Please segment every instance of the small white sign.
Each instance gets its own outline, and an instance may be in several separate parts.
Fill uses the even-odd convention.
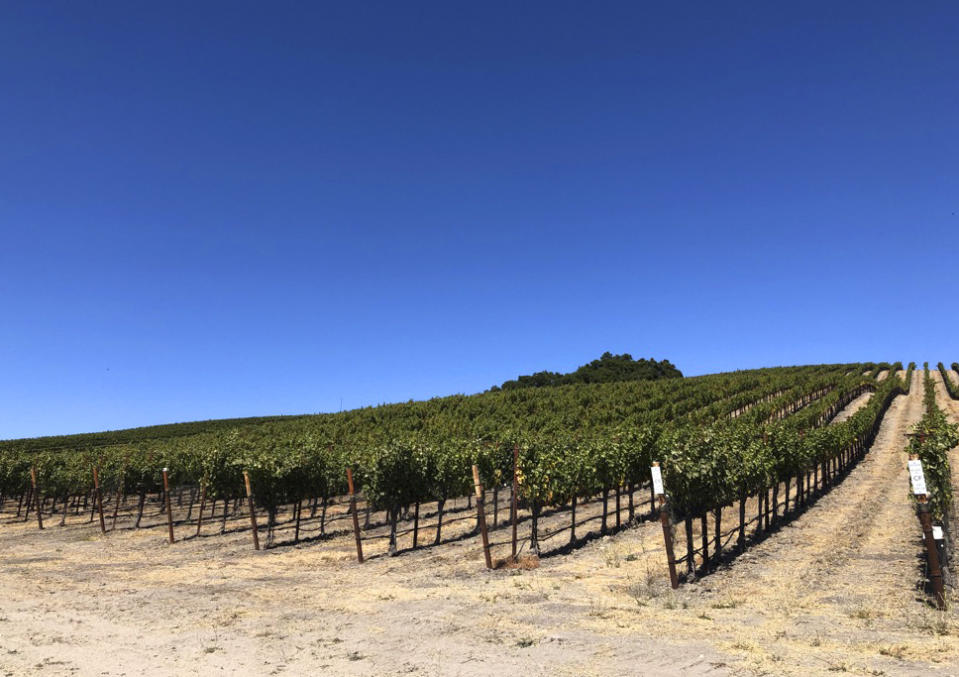
[[[914,495],[924,495],[928,493],[925,482],[921,461],[917,459],[907,461],[911,483]]]
[[[944,538],[943,530],[941,526],[935,525],[932,528],[933,536],[935,540],[943,540]]]
[[[663,495],[665,494],[660,466],[651,466],[651,474],[654,492],[657,495]]]

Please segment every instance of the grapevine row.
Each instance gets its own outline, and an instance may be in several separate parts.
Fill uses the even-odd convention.
[[[311,430],[292,435],[251,434],[250,429],[232,429],[202,436],[161,439],[144,443],[41,453],[25,451],[0,453],[0,492],[21,496],[29,484],[30,469],[36,471],[43,494],[65,502],[69,496],[90,492],[92,468],[97,468],[104,491],[139,494],[141,510],[145,496],[162,490],[161,468],[168,467],[173,485],[198,485],[211,500],[233,501],[242,495],[244,470],[252,480],[258,505],[266,511],[271,528],[279,506],[313,497],[326,502],[345,491],[345,468],[350,465],[371,504],[387,511],[395,528],[396,517],[405,506],[437,500],[441,519],[444,502],[470,490],[469,466],[478,463],[485,485],[500,487],[511,471],[511,447],[520,446],[520,492],[533,514],[534,551],[537,516],[544,508],[628,486],[641,486],[647,479],[650,460],[659,457],[677,480],[677,491],[686,484],[695,488],[694,472],[680,470],[685,459],[676,449],[688,448],[705,428],[697,416],[724,416],[720,423],[710,422],[723,435],[779,440],[785,430],[821,424],[855,388],[865,388],[878,370],[875,365],[834,365],[825,367],[764,370],[686,380],[675,389],[672,401],[661,386],[654,385],[640,395],[646,410],[614,427],[604,425],[605,410],[580,431],[570,424],[572,416],[561,430],[554,422],[532,430],[504,431],[498,436],[469,436],[413,430],[363,444],[334,444],[329,430]],[[580,418],[594,396],[608,404],[609,389],[619,395],[624,388],[586,387],[571,387],[558,398],[567,402],[572,395],[580,400]],[[743,416],[726,420],[735,405],[727,393],[738,390],[761,399]],[[767,483],[791,462],[760,460]],[[781,422],[767,423],[786,407],[800,409]],[[778,447],[763,446],[761,455],[770,456],[781,451]],[[813,452],[801,452],[796,458],[810,458]],[[440,409],[458,402],[439,401]],[[688,503],[678,494],[677,506]]]

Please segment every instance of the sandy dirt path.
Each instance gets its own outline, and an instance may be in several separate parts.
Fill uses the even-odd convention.
[[[942,375],[938,369],[930,369],[930,375],[933,380],[936,391],[937,401],[938,405],[951,416],[953,421],[959,421],[959,401],[953,400],[949,396],[942,379]],[[947,374],[954,382],[959,383],[959,376],[958,378],[953,370],[947,370]]]
[[[245,531],[166,544],[164,529],[123,530],[103,536],[84,520],[39,532],[32,523],[0,524],[0,675],[191,675],[230,674],[429,675],[831,675],[840,672],[878,675],[959,674],[959,627],[952,612],[944,616],[917,599],[919,531],[907,499],[902,435],[921,412],[921,373],[910,396],[893,402],[873,449],[838,487],[795,520],[719,571],[673,593],[668,587],[660,524],[648,521],[564,555],[542,559],[538,569],[485,571],[477,538],[467,538],[437,548],[355,563],[350,535],[256,553]]]
[[[834,417],[830,423],[839,423],[847,420],[850,418],[867,404],[873,396],[873,392],[866,392],[855,399]]]

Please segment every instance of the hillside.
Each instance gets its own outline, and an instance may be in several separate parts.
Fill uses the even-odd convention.
[[[0,449],[38,450],[100,447],[211,434],[236,429],[272,428],[277,426],[284,430],[329,420],[348,419],[360,412],[377,412],[371,415],[374,422],[384,416],[389,420],[400,414],[408,407],[420,410],[426,403],[421,401],[367,407],[336,414],[305,414],[205,420],[173,423],[89,433],[4,440],[0,440]],[[494,386],[488,393],[504,390],[589,384],[617,383],[633,381],[652,381],[671,378],[682,378],[682,373],[667,360],[660,361],[641,359],[635,360],[628,354],[616,355],[606,352],[599,358],[567,374],[544,371],[506,382],[500,387]],[[434,398],[428,401],[444,409],[450,403],[484,397],[485,393],[470,396],[458,395]]]
[[[617,381],[606,383],[577,383],[547,387],[505,389],[472,395],[453,395],[426,400],[372,406],[337,413],[207,420],[72,435],[40,437],[0,441],[0,450],[32,451],[76,449],[148,444],[153,448],[192,443],[208,444],[217,436],[236,430],[245,437],[289,442],[306,436],[338,443],[365,444],[411,433],[428,433],[445,437],[449,435],[497,436],[507,431],[538,431],[564,429],[599,430],[626,424],[637,424],[661,415],[660,405],[667,399],[682,399],[682,393],[703,389],[732,395],[731,383],[746,392],[757,385],[805,373],[811,367],[774,367],[693,377]],[[838,365],[821,365],[819,369],[833,367]]]

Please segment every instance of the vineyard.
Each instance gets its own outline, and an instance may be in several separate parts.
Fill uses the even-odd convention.
[[[591,654],[591,644],[623,631],[635,642],[648,629],[669,626],[673,642],[688,632],[716,639],[690,650],[711,657],[709,665],[670,657],[658,638],[643,649],[645,656],[660,656],[661,674],[719,674],[729,652],[748,662],[764,655],[756,673],[820,674],[803,656],[822,651],[829,663],[821,672],[887,670],[907,646],[935,646],[902,629],[876,631],[892,648],[878,660],[864,644],[824,642],[822,632],[886,617],[868,598],[910,610],[903,624],[927,623],[939,647],[957,622],[923,614],[956,598],[951,564],[956,530],[950,457],[958,439],[957,367],[915,371],[915,364],[859,363],[762,369],[688,378],[516,388],[323,415],[218,421],[0,443],[0,538],[7,553],[2,578],[13,635],[71,663],[79,660],[68,639],[27,639],[33,616],[70,593],[71,614],[95,625],[111,618],[109,631],[167,652],[188,642],[191,658],[169,674],[241,664],[251,673],[266,669],[246,644],[271,655],[281,646],[270,629],[298,638],[295,665],[344,674],[388,674],[410,641],[399,629],[427,622],[430,644],[452,632],[456,649],[478,662],[471,670],[423,668],[428,673],[485,674],[486,644],[508,643],[502,664],[532,670],[522,653],[554,641],[534,628],[550,627],[560,633],[575,616],[578,635],[563,638],[566,661]],[[908,492],[907,458],[922,462],[925,493]],[[459,632],[463,605],[476,605],[481,623]],[[840,617],[809,621],[809,610],[834,607],[839,599]],[[805,638],[793,649],[781,649],[782,628]],[[732,640],[723,628],[740,628],[763,641]],[[790,672],[777,662],[776,651],[790,651],[797,669]],[[783,624],[767,627],[756,619],[781,613]],[[630,673],[628,664],[604,664],[614,673]],[[182,634],[198,623],[198,645]],[[17,675],[26,663],[8,652]],[[133,611],[153,604],[148,621]],[[112,659],[94,654],[87,668]],[[361,622],[364,632],[336,630]],[[859,668],[847,671],[851,651]]]
[[[200,535],[205,521],[247,517],[257,549],[261,524],[266,528],[266,548],[275,545],[277,529],[291,524],[293,543],[308,533],[320,538],[350,527],[347,515],[361,513],[355,524],[358,559],[363,560],[363,542],[385,540],[387,553],[396,555],[405,536],[412,548],[437,545],[484,527],[486,519],[461,514],[472,509],[476,466],[477,508],[491,517],[490,531],[512,530],[508,539],[495,537],[491,549],[509,544],[508,555],[496,559],[498,565],[513,561],[526,551],[535,556],[570,548],[657,512],[649,474],[652,463],[660,465],[672,521],[684,525],[685,554],[676,560],[690,577],[722,553],[732,537],[739,551],[747,546],[747,526],[755,539],[826,490],[865,452],[890,401],[909,384],[894,375],[900,364],[845,364],[764,369],[666,381],[576,385],[486,393],[317,416],[196,424],[92,435],[5,442],[0,449],[0,514],[27,521],[32,512],[39,526],[63,525],[83,512],[91,522],[98,511],[100,529],[145,528],[144,509],[159,506],[172,542],[176,533]],[[868,403],[845,421],[832,422],[841,409],[868,394]],[[738,506],[735,530],[723,533],[723,508]],[[581,528],[598,522],[596,533]]]

